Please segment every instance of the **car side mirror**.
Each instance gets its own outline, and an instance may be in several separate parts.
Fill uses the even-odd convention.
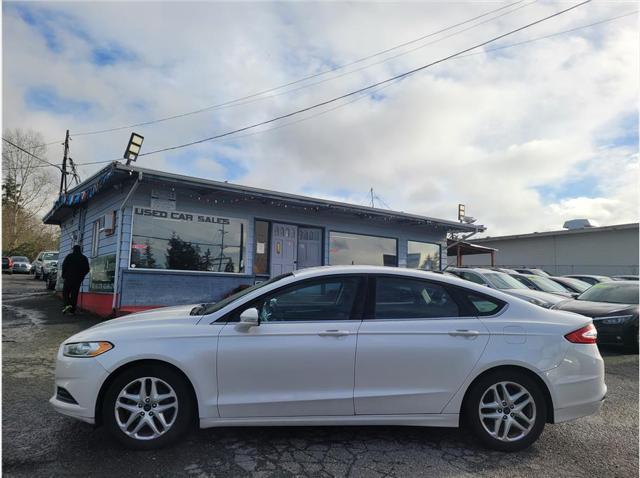
[[[240,323],[250,326],[256,326],[260,325],[259,314],[258,310],[255,308],[249,308],[242,312],[240,316]]]

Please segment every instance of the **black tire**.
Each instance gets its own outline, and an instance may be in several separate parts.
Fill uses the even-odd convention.
[[[181,375],[174,370],[167,366],[155,365],[141,365],[124,371],[113,380],[105,394],[102,406],[102,422],[109,433],[128,449],[145,450],[155,449],[167,446],[175,442],[187,433],[194,426],[195,403],[189,386]],[[115,403],[120,393],[127,385],[136,380],[144,377],[152,377],[160,379],[172,387],[177,397],[178,403],[178,411],[172,426],[165,432],[157,438],[144,440],[131,437],[121,430],[116,420]],[[131,425],[135,426],[136,420]]]
[[[547,414],[547,406],[544,394],[538,382],[525,373],[514,369],[501,369],[487,374],[473,383],[463,405],[464,409],[464,423],[474,434],[484,446],[498,451],[513,452],[523,450],[536,441],[542,432],[546,422]],[[481,400],[486,391],[492,386],[501,382],[510,382],[527,390],[535,406],[535,417],[528,433],[521,438],[510,441],[504,441],[494,437],[484,428],[492,424],[490,420],[483,423],[479,413]],[[498,434],[505,430],[505,425],[500,425]],[[528,408],[524,410],[530,413],[533,408]],[[516,407],[519,401],[524,399],[519,399],[514,402]],[[513,430],[520,431],[512,426]],[[523,423],[520,418],[518,423]],[[515,415],[508,413],[511,417]],[[509,416],[506,420],[510,420]]]

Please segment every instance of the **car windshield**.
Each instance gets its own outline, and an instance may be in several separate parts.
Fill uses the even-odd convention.
[[[274,277],[264,282],[262,282],[246,288],[217,302],[205,305],[205,308],[198,312],[198,314],[207,315],[222,309],[233,302],[250,293],[294,274],[291,273],[286,273]]]
[[[595,285],[577,297],[577,300],[600,302],[623,304],[639,304],[639,290],[637,284],[627,284],[626,283],[600,283]]]
[[[555,292],[567,292],[566,288],[550,279],[542,276],[536,276],[532,275],[527,277],[543,291],[552,293]]]
[[[57,260],[58,258],[58,253],[56,252],[48,252],[43,254],[43,260]]]
[[[29,262],[29,260],[27,257],[21,256],[13,256],[11,259],[15,262]]]
[[[563,282],[565,282],[575,289],[579,292],[581,293],[585,291],[591,287],[591,284],[585,282],[578,279],[570,278],[565,278],[564,277]]]
[[[494,272],[490,273],[484,273],[483,276],[491,285],[497,289],[528,289],[528,287],[520,282],[514,278],[504,273]]]

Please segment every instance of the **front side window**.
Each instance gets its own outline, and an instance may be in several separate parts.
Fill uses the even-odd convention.
[[[460,309],[458,305],[443,286],[425,281],[412,279],[388,277],[378,277],[376,281],[375,312],[375,319],[400,319],[456,317],[460,316]]]
[[[361,279],[357,277],[342,277],[325,279],[298,284],[265,296],[252,305],[258,309],[261,323],[296,321],[323,321],[346,320],[351,318]]]
[[[330,245],[329,256],[329,261],[331,265],[372,265],[397,266],[397,239],[331,231],[329,234]]]
[[[130,268],[183,270],[236,273],[244,271],[246,225],[244,220],[210,215],[134,207],[133,229]]]
[[[407,268],[426,270],[440,270],[440,245],[438,244],[414,241],[407,241]]]

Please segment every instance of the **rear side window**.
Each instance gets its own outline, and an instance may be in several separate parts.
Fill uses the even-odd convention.
[[[497,299],[482,295],[476,294],[470,294],[467,296],[476,311],[477,316],[488,316],[497,314],[506,304],[506,303]]]
[[[375,305],[375,319],[382,319],[440,318],[447,317],[460,317],[460,307],[443,286],[426,281],[391,277],[377,277],[376,282]]]

